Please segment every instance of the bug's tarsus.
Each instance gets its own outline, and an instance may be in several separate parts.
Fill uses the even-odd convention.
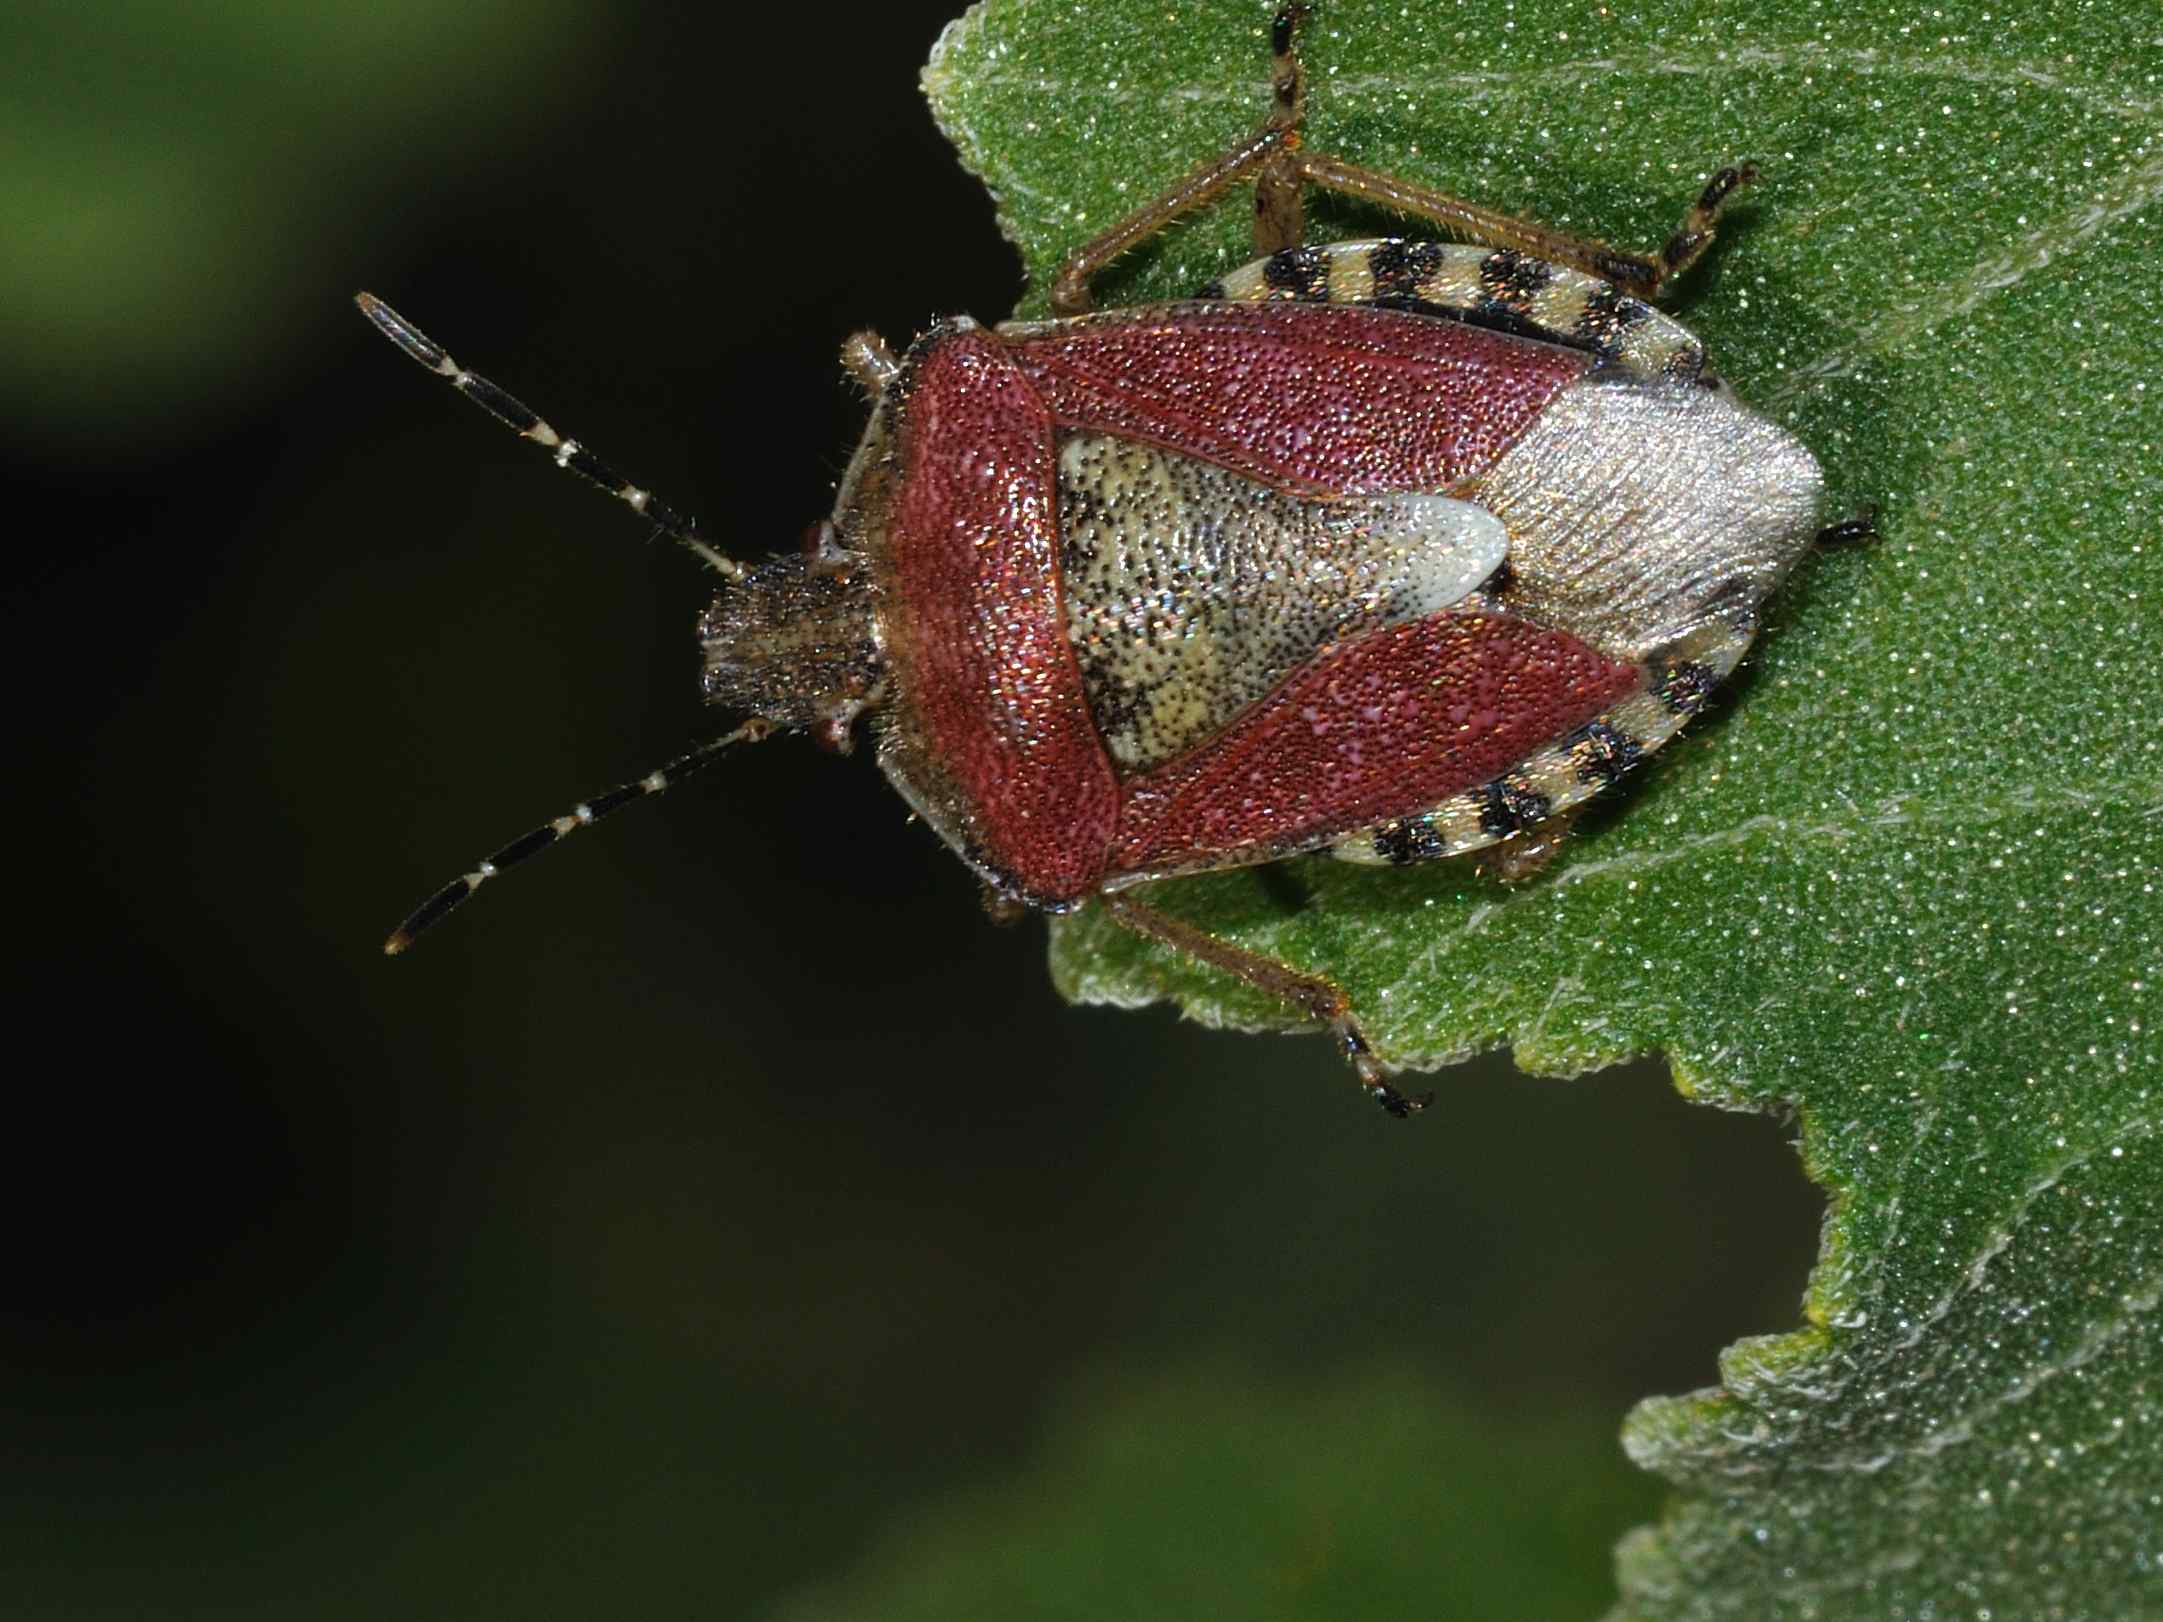
[[[1277,12],[1272,25],[1271,46],[1273,56],[1281,62],[1291,57],[1297,30],[1311,13],[1311,7],[1303,3],[1285,5]]]
[[[1718,215],[1735,191],[1757,183],[1760,177],[1756,163],[1749,162],[1724,168],[1716,172],[1658,255],[1655,292],[1659,284],[1682,273],[1699,259],[1715,238]]]
[[[1871,541],[1878,537],[1876,509],[1872,506],[1854,516],[1823,527],[1815,535],[1813,544],[1821,549]]]
[[[576,440],[562,435],[535,411],[495,383],[461,367],[445,350],[375,295],[363,291],[354,297],[357,307],[376,329],[416,362],[445,379],[452,387],[524,438],[550,451],[556,464],[583,477],[622,501],[666,534],[679,541],[725,577],[734,581],[744,576],[744,567],[720,553],[700,536],[692,519],[679,513],[649,491],[630,482]]]
[[[735,744],[761,741],[778,729],[764,718],[752,718],[727,735],[708,742],[636,780],[580,803],[567,812],[513,840],[483,859],[475,869],[439,889],[411,913],[383,943],[386,955],[399,955],[421,934],[464,903],[484,882],[559,842],[564,836],[596,822],[631,803],[661,793],[704,767]]]
[[[1297,34],[1312,10],[1306,4],[1292,4],[1281,9],[1274,19],[1271,38],[1272,60],[1273,121],[1294,128],[1300,122],[1304,96],[1304,74],[1295,49]]]
[[[1758,167],[1754,162],[1746,162],[1741,165],[1722,169],[1708,184],[1697,206],[1698,212],[1707,217],[1715,215],[1733,190],[1741,186],[1755,184],[1760,177]]]
[[[1371,1087],[1372,1095],[1384,1112],[1398,1119],[1406,1119],[1423,1111],[1433,1103],[1436,1095],[1433,1091],[1417,1095],[1406,1095],[1386,1082]]]
[[[1304,236],[1303,182],[1297,158],[1305,107],[1305,75],[1296,50],[1297,34],[1309,11],[1305,5],[1291,5],[1277,13],[1272,30],[1272,101],[1263,134],[1279,136],[1278,143],[1262,157],[1254,177],[1254,241],[1257,253],[1268,255],[1299,246]]]
[[[1353,1067],[1358,1080],[1384,1112],[1397,1119],[1406,1119],[1421,1112],[1433,1102],[1434,1092],[1414,1095],[1402,1092],[1390,1081],[1388,1073],[1374,1055],[1370,1044],[1351,1013],[1348,1000],[1333,983],[1324,980],[1319,983],[1333,993],[1340,1006],[1333,1016],[1327,1016],[1341,1052]]]
[[[1413,1096],[1402,1093],[1393,1084],[1353,1012],[1349,997],[1334,981],[1221,939],[1195,925],[1168,915],[1122,891],[1108,891],[1097,898],[1108,914],[1125,928],[1228,973],[1298,1009],[1329,1028],[1342,1055],[1352,1067],[1358,1081],[1387,1113],[1402,1119],[1423,1110],[1433,1095]]]

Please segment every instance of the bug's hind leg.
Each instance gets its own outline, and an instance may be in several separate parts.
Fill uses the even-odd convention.
[[[1089,281],[1106,266],[1185,215],[1209,203],[1242,180],[1255,179],[1255,238],[1258,252],[1266,254],[1299,244],[1301,234],[1300,179],[1293,157],[1304,106],[1304,77],[1295,52],[1296,31],[1308,8],[1294,4],[1279,12],[1272,27],[1272,102],[1268,119],[1260,129],[1227,151],[1201,164],[1159,197],[1119,221],[1072,253],[1055,277],[1049,299],[1054,313],[1063,317],[1085,313],[1093,306]]]
[[[1348,995],[1331,980],[1231,944],[1120,892],[1099,897],[1108,914],[1127,929],[1225,971],[1328,1025],[1343,1055],[1353,1067],[1358,1080],[1387,1113],[1402,1119],[1425,1108],[1433,1095],[1409,1096],[1395,1088],[1352,1011]]]

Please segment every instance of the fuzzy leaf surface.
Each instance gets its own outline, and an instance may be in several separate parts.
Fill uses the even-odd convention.
[[[1407,6],[1336,0],[1305,31],[1312,146],[1623,245],[1656,246],[1714,166],[1750,156],[1766,176],[1673,302],[1744,396],[1797,431],[1826,465],[1832,515],[1876,505],[1878,543],[1805,561],[1732,690],[1532,883],[1508,889],[1460,864],[1377,872],[1314,859],[1157,887],[1153,899],[1218,934],[1336,978],[1393,1064],[1424,1069],[1504,1043],[1532,1070],[1564,1075],[1659,1050],[1689,1094],[1722,1107],[1790,1112],[1833,1212],[1799,1332],[1730,1348],[1718,1389],[1641,1405],[1624,1442],[1679,1489],[1666,1519],[1622,1548],[1623,1617],[2163,1616],[2163,1087],[2155,990],[2163,973],[2163,653],[2163,327],[2155,318],[2163,229],[2163,27],[2137,8],[1966,0],[1926,8],[1688,0],[1643,10],[1552,0]],[[1062,255],[1258,124],[1267,92],[1266,6],[986,0],[947,33],[925,75],[935,112],[1027,261],[1033,314]],[[1170,998],[1201,1021],[1258,1030],[1297,1024],[1268,1000],[1083,913],[1055,929],[1053,972],[1072,998],[1130,1006]],[[1132,255],[1097,284],[1103,306],[1181,295],[1251,257],[1244,192]],[[1309,240],[1410,229],[1385,217],[1316,200]]]

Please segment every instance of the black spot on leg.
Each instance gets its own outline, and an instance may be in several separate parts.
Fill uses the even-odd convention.
[[[1679,661],[1655,671],[1654,693],[1671,713],[1683,716],[1695,715],[1704,708],[1718,682],[1718,675],[1709,666],[1693,661]]]
[[[1373,281],[1373,295],[1376,299],[1393,298],[1415,299],[1422,285],[1439,269],[1444,255],[1440,245],[1430,242],[1407,242],[1392,239],[1377,244],[1368,254],[1368,265]]]
[[[1612,787],[1645,757],[1640,741],[1608,723],[1596,721],[1585,726],[1569,743],[1578,781]]]
[[[1301,247],[1281,250],[1264,261],[1263,272],[1264,283],[1278,296],[1313,302],[1325,302],[1328,295],[1328,257],[1323,249],[1316,247]]]
[[[1227,290],[1222,279],[1215,279],[1203,285],[1194,296],[1197,300],[1220,301],[1227,298]]]
[[[1274,19],[1272,30],[1272,54],[1280,59],[1292,50],[1297,27],[1306,10],[1305,6],[1291,6],[1279,11]]]
[[[554,453],[559,464],[610,491],[619,491],[627,487],[626,481],[607,464],[575,441],[568,440]]]
[[[1552,812],[1552,801],[1522,783],[1504,779],[1495,779],[1478,791],[1483,802],[1480,817],[1481,831],[1496,839],[1505,838],[1546,819]]]

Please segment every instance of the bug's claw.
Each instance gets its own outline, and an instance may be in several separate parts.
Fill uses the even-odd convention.
[[[1394,1118],[1405,1119],[1424,1110],[1433,1102],[1436,1095],[1432,1092],[1418,1095],[1406,1095],[1387,1082],[1369,1082],[1368,1086],[1371,1094],[1383,1110]]]
[[[1425,1109],[1434,1099],[1434,1093],[1408,1095],[1396,1088],[1386,1071],[1374,1055],[1371,1046],[1349,1012],[1341,1012],[1333,1022],[1342,1051],[1353,1067],[1359,1082],[1386,1113],[1398,1119],[1405,1119]]]
[[[1871,541],[1878,537],[1876,508],[1873,504],[1852,517],[1823,527],[1815,535],[1813,544],[1820,549]]]

